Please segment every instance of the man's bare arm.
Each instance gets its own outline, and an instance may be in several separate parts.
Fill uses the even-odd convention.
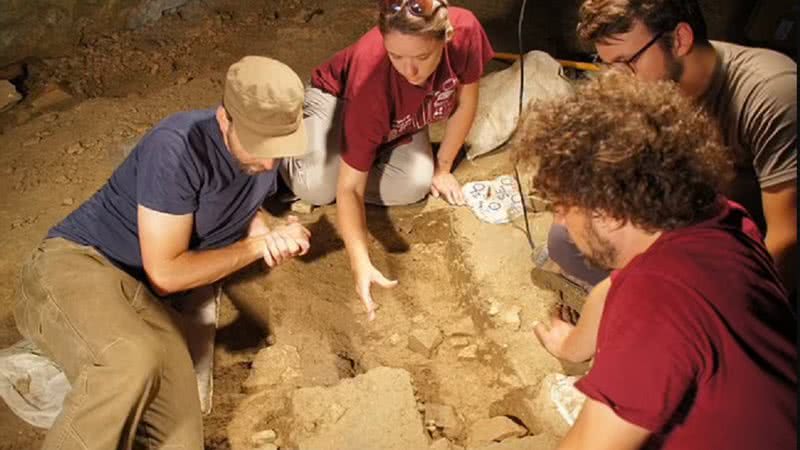
[[[600,402],[588,398],[585,403],[575,423],[559,446],[557,450],[638,450],[645,443],[651,434],[648,430],[628,422],[617,416],[611,408]]]
[[[762,204],[767,226],[767,232],[765,238],[765,242],[767,249],[772,256],[777,268],[789,293],[796,287],[797,241],[797,192],[796,179],[762,190]]]

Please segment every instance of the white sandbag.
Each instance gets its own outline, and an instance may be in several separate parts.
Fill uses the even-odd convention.
[[[520,64],[518,60],[509,68],[486,75],[480,81],[479,102],[474,123],[465,141],[467,148],[467,158],[472,159],[498,148],[510,138],[516,128],[519,116],[519,92]],[[573,88],[569,81],[564,77],[561,65],[547,53],[539,51],[530,51],[525,56],[524,107],[536,102],[571,95]],[[444,134],[445,121],[430,125],[431,141],[440,142]]]

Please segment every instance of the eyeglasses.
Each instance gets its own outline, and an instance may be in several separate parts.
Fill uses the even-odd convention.
[[[440,0],[435,2],[432,0],[382,0],[381,2],[383,10],[388,13],[393,14],[399,13],[403,8],[407,8],[412,15],[419,17],[430,17],[436,13],[441,7],[447,7],[446,2]]]
[[[627,59],[622,61],[618,61],[610,63],[606,63],[601,60],[597,54],[593,55],[592,62],[595,64],[600,66],[605,69],[610,68],[619,68],[626,69],[633,73],[636,72],[634,64],[641,56],[645,52],[663,36],[667,31],[661,31],[655,35],[652,39],[641,48],[633,55]]]

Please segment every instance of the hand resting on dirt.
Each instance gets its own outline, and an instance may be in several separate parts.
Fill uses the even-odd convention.
[[[431,186],[431,193],[434,198],[444,197],[446,201],[452,205],[456,205],[461,206],[465,205],[464,195],[461,189],[461,185],[452,173],[447,172],[445,173],[437,173],[433,175]]]

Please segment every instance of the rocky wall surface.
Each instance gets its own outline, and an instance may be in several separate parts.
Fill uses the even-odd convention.
[[[33,57],[43,58],[69,55],[86,35],[142,26],[154,22],[159,19],[164,11],[177,7],[191,0],[0,0],[0,68]]]
[[[219,3],[237,9],[237,0],[0,0],[0,79],[4,67],[31,57],[42,58],[70,55],[84,37],[126,29],[136,28],[157,21],[164,12],[190,2]],[[524,46],[526,50],[543,50],[557,57],[567,58],[586,50],[578,41],[574,32],[581,0],[527,0],[524,27]],[[484,25],[498,51],[513,52],[517,51],[516,28],[522,0],[453,0],[449,3],[471,9]],[[712,0],[701,0],[711,38],[742,42],[744,26],[756,0],[730,0],[723,5]],[[337,0],[326,0],[318,3],[328,9],[336,8]],[[279,4],[282,0],[263,0],[264,4]]]

